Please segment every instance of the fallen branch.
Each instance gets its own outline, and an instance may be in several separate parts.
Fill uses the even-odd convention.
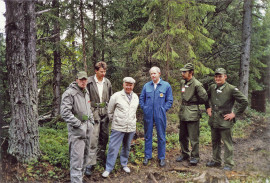
[[[6,137],[5,137],[0,147],[2,147],[2,146],[4,143],[6,139]]]
[[[37,15],[51,11],[51,9],[45,9],[47,10],[43,10],[35,13]]]
[[[158,183],[158,182],[155,178],[155,176],[151,173],[149,173],[148,177],[152,180],[153,180],[154,183]]]

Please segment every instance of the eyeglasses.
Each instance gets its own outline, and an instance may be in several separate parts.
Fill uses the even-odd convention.
[[[188,71],[182,71],[183,75],[184,74]]]

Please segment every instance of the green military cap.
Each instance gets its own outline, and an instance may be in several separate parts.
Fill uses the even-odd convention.
[[[179,70],[181,71],[185,71],[194,70],[194,65],[191,63],[186,63],[188,64],[184,65],[184,67]]]
[[[85,71],[81,71],[77,73],[77,79],[83,79],[83,78],[87,79],[87,73]]]
[[[226,74],[226,70],[223,68],[218,68],[215,70],[215,74]]]

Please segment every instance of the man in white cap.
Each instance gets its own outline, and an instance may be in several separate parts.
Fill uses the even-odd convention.
[[[108,109],[108,113],[110,121],[112,121],[110,139],[108,153],[107,152],[106,168],[102,175],[104,177],[108,177],[110,173],[113,169],[116,161],[121,144],[122,144],[122,147],[120,155],[120,161],[124,171],[127,173],[130,173],[130,169],[127,166],[130,148],[130,145],[136,130],[136,113],[139,102],[138,96],[133,92],[134,85],[135,81],[132,77],[125,77],[123,80],[123,90],[120,91],[113,94],[109,102]]]

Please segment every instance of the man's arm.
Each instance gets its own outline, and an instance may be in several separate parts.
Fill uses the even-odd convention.
[[[166,92],[165,105],[164,107],[167,112],[171,107],[173,103],[173,98],[172,89],[170,85],[169,86]]]
[[[113,120],[114,110],[115,112],[116,99],[115,94],[111,96],[108,106],[108,116],[110,121]]]
[[[236,116],[244,112],[248,105],[248,100],[244,94],[240,91],[239,90],[238,88],[234,88],[233,91],[233,95],[234,99],[240,104],[237,107],[237,108],[234,112]]]
[[[205,106],[208,116],[210,116],[211,118],[212,114],[212,110],[210,106],[211,92],[211,87],[213,86],[210,86],[207,91],[208,99],[205,104]]]
[[[146,86],[145,84],[141,92],[139,99],[139,103],[141,108],[143,109],[144,108],[146,93]]]
[[[61,104],[60,111],[62,117],[66,122],[71,124],[71,125],[75,127],[79,127],[81,125],[81,121],[77,118],[76,118],[72,112],[73,102],[74,99],[73,98],[68,92],[65,92],[62,96],[62,100]]]
[[[197,85],[196,90],[199,104],[206,104],[204,103],[208,102],[208,96],[206,91],[203,87],[201,83],[200,85]]]

